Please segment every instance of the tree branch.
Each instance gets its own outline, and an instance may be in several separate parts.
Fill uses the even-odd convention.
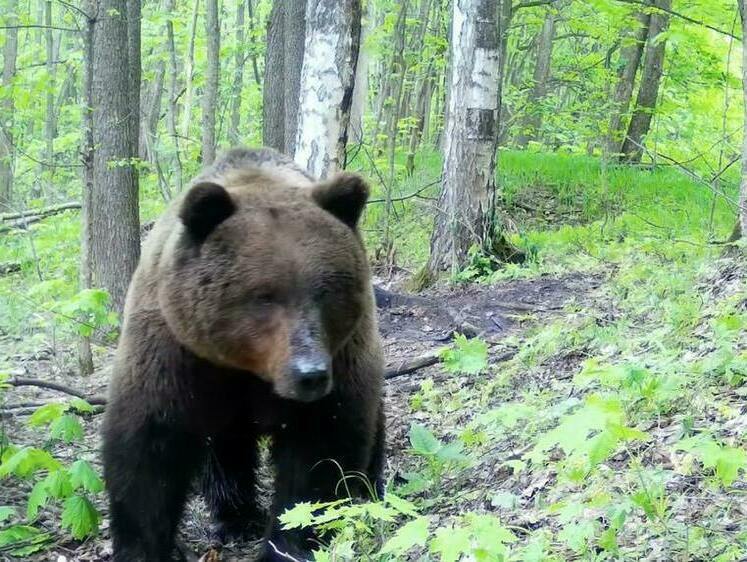
[[[422,192],[431,187],[440,183],[441,179],[440,178],[423,186],[414,192],[404,196],[396,197],[389,199],[390,202],[398,202],[406,200],[417,197],[419,197]],[[367,204],[383,203],[387,201],[387,199],[374,199],[367,201]]]
[[[0,214],[0,221],[14,220],[17,219],[37,217],[47,217],[68,210],[81,208],[81,204],[77,202],[69,202],[44,208],[27,210],[27,211],[16,212]]]
[[[632,4],[660,11],[683,20],[689,23],[702,26],[719,33],[741,41],[741,37],[730,32],[709,24],[703,21],[692,18],[674,10],[651,5],[650,3],[645,0],[615,0],[623,3]]]
[[[525,8],[533,7],[550,5],[554,4],[557,0],[523,0],[512,6],[512,13],[515,13],[517,10]]]
[[[0,26],[0,29],[8,30],[11,29],[26,29],[30,28],[47,29],[57,30],[62,31],[73,32],[78,33],[80,30],[72,28],[67,28],[54,26],[50,26],[37,24],[25,24],[23,25]]]
[[[13,377],[3,382],[15,387],[24,386],[32,386],[56,391],[83,399],[92,405],[105,405],[107,402],[106,398],[98,396],[88,397],[83,392],[58,383],[36,379],[32,379]]]

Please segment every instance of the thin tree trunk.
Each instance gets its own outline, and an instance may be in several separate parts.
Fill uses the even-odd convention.
[[[285,2],[273,2],[267,30],[267,46],[265,56],[265,71],[263,91],[263,144],[282,152],[285,148],[285,131],[284,108],[285,93],[284,88],[285,32],[286,6]],[[267,69],[272,69],[268,73]]]
[[[85,11],[89,14],[83,36],[84,54],[84,66],[83,89],[81,108],[83,132],[82,152],[83,168],[83,184],[81,202],[81,247],[79,277],[79,285],[81,290],[90,289],[93,285],[92,256],[93,244],[91,237],[93,233],[93,195],[94,183],[93,156],[94,152],[93,127],[93,114],[94,100],[92,92],[93,76],[93,53],[94,21],[92,15],[96,9],[95,0],[89,0],[84,3]],[[79,371],[81,375],[91,375],[94,370],[90,337],[80,336],[78,343],[78,359]]]
[[[642,57],[644,48],[648,34],[650,22],[650,14],[639,12],[636,15],[636,28],[626,40],[620,54],[620,61],[621,67],[618,75],[618,79],[612,101],[612,115],[610,121],[607,143],[608,154],[616,154],[620,151],[623,133],[624,119],[629,109],[636,78]]]
[[[220,64],[219,60],[220,52],[220,26],[218,16],[218,0],[206,0],[206,19],[207,53],[206,81],[202,98],[202,164],[210,164],[215,160],[216,144],[216,114]]]
[[[109,292],[115,310],[121,311],[129,281],[138,261],[140,249],[138,192],[134,169],[129,163],[134,153],[135,145],[130,124],[134,119],[130,92],[140,84],[130,84],[132,68],[129,61],[127,4],[125,0],[98,0],[93,38],[93,67],[92,90],[93,124],[93,192],[92,203],[93,219],[91,232],[94,282]]]
[[[177,193],[181,192],[183,188],[183,175],[177,126],[178,114],[177,98],[178,70],[173,24],[173,20],[167,20],[166,26],[167,32],[167,47],[169,55],[169,85],[168,94],[169,98],[167,125],[173,144],[174,163],[173,163],[175,184]],[[169,5],[172,12],[174,5],[174,0],[169,0]],[[171,194],[168,190],[166,196],[170,198]]]
[[[199,8],[200,0],[194,0],[193,9],[190,25],[188,50],[185,62],[185,79],[186,83],[185,88],[183,118],[181,128],[181,135],[189,139],[190,133],[194,93],[194,61],[195,41],[197,30],[197,24],[199,13]]]
[[[517,140],[517,146],[525,148],[531,140],[536,140],[542,121],[542,109],[541,104],[547,93],[547,86],[551,71],[552,54],[556,28],[556,15],[550,8],[546,14],[537,45],[537,54],[533,79],[533,86],[529,95],[527,111],[522,127],[522,131]]]
[[[495,241],[495,172],[498,130],[500,85],[501,81],[499,0],[454,0],[452,10],[452,26],[449,44],[451,51],[448,111],[444,139],[444,159],[442,175],[442,187],[434,229],[431,239],[431,252],[424,274],[424,281],[434,279],[439,272],[446,270],[456,271],[466,263],[469,248],[474,244],[490,249]]]
[[[295,156],[300,128],[299,122],[301,109],[300,104],[302,76],[302,68],[305,61],[305,48],[309,39],[306,35],[310,29],[307,23],[308,14],[313,13],[312,9],[315,4],[310,0],[285,0],[286,8],[284,30],[284,87],[285,95],[283,100],[284,106],[284,152],[291,157]]]
[[[292,156],[295,154],[298,131],[300,88],[302,66],[304,62],[305,35],[307,31],[306,20],[307,0],[285,0],[281,2],[274,2],[267,34],[267,45],[265,64],[265,81],[263,95],[263,138],[264,144]]]
[[[53,29],[51,29],[53,19],[52,10],[52,2],[48,0],[44,4],[45,25],[49,27],[45,30],[46,62],[47,79],[44,129],[45,149],[44,160],[50,163],[54,163],[54,140],[56,136],[56,106],[55,101],[56,79],[56,73],[54,41]],[[50,176],[54,169],[52,167],[49,172]],[[51,176],[47,179],[51,184]]]
[[[351,141],[356,144],[360,143],[364,141],[364,117],[368,92],[369,76],[370,56],[365,46],[366,39],[374,29],[373,24],[374,20],[373,13],[374,6],[370,3],[367,4],[368,15],[363,17],[366,21],[366,25],[362,26],[359,52],[356,67],[356,72],[354,83],[353,98],[351,104],[349,132]]]
[[[663,68],[666,49],[666,40],[661,40],[659,35],[668,29],[669,15],[666,11],[655,11],[651,16],[639,91],[636,103],[636,108],[631,119],[622,148],[622,160],[628,163],[640,163],[643,152],[642,146],[649,131],[653,115],[656,108]],[[655,6],[668,11],[671,7],[671,0],[657,0]]]
[[[232,91],[230,124],[228,134],[229,139],[232,144],[239,144],[240,140],[239,129],[240,125],[241,105],[241,97],[243,86],[245,41],[244,32],[244,19],[245,6],[243,1],[239,1],[237,5],[234,56],[234,65],[235,63]]]
[[[254,45],[254,35],[255,27],[254,10],[252,0],[246,0],[247,4],[249,35],[251,39],[250,57],[252,62],[252,66],[254,78],[257,85],[261,85],[262,81],[259,70],[257,57]]]
[[[742,50],[742,57],[743,67],[742,71],[743,85],[744,111],[744,129],[742,153],[742,172],[739,201],[739,216],[738,224],[741,231],[741,236],[747,235],[747,41],[743,41]],[[743,17],[747,6],[747,0],[738,0],[740,11],[742,27],[742,36],[747,38],[747,18]]]
[[[143,106],[138,153],[139,157],[145,159],[149,162],[155,162],[155,145],[157,137],[157,129],[160,118],[165,75],[165,62],[161,57],[157,63],[154,78],[146,92],[145,99],[143,102]]]
[[[12,200],[13,190],[14,158],[15,153],[13,143],[14,109],[13,82],[16,72],[16,63],[18,47],[18,28],[11,28],[5,31],[5,43],[3,49],[3,71],[1,84],[7,94],[0,103],[0,109],[4,116],[4,122],[0,128],[0,206],[8,206]],[[17,20],[18,0],[6,0],[4,4],[9,15],[7,22],[9,26],[14,26]]]
[[[295,160],[313,175],[322,178],[344,167],[350,112],[361,30],[361,9],[360,0],[309,0],[306,15],[306,38],[300,84],[300,97]]]

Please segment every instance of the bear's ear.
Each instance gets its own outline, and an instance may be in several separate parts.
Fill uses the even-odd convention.
[[[315,185],[311,195],[318,205],[352,228],[356,227],[369,196],[369,187],[360,176],[350,173],[340,173],[328,180]]]
[[[203,242],[216,227],[234,213],[236,206],[228,192],[220,185],[210,182],[201,182],[192,187],[185,197],[179,212],[179,217],[194,241],[199,243]]]

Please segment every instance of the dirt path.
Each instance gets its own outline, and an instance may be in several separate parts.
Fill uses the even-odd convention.
[[[505,357],[507,337],[520,345],[521,335],[529,326],[563,314],[563,308],[572,303],[582,304],[603,282],[602,276],[573,274],[561,277],[542,277],[537,279],[505,282],[494,286],[474,285],[436,289],[417,297],[395,297],[380,308],[380,327],[389,367],[395,367],[405,361],[448,345],[455,333],[481,337],[489,343],[491,359]],[[414,419],[438,427],[452,425],[467,417],[467,411],[443,420],[410,409],[410,401],[423,380],[430,378],[438,385],[450,385],[472,395],[479,395],[480,389],[473,380],[453,378],[437,364],[386,382],[386,399],[388,418],[388,452],[387,477],[396,482],[410,463],[407,433]],[[103,368],[85,381],[74,375],[73,350],[41,350],[33,356],[12,355],[14,340],[0,341],[0,357],[5,355],[14,375],[56,381],[82,390],[88,395],[104,395],[110,368]],[[4,408],[11,407],[14,414],[2,417],[3,429],[16,445],[39,443],[40,431],[26,426],[27,413],[38,403],[65,398],[58,393],[33,387],[20,387],[6,393]],[[82,544],[61,544],[31,560],[48,560],[63,556],[68,560],[92,561],[108,559],[110,552],[106,518],[104,518],[101,536]],[[185,542],[198,551],[207,547],[207,518],[200,501],[195,500],[187,508],[182,534]],[[495,475],[477,475],[456,484],[454,508],[459,510],[474,507],[469,499],[473,491],[486,485],[486,479],[495,480]],[[0,505],[15,505],[24,511],[29,485],[14,480],[5,482],[0,491]],[[82,455],[97,463],[99,415],[86,425]],[[245,544],[225,549],[222,560],[250,560],[255,545]],[[69,461],[82,450],[55,444],[54,452],[60,459]],[[56,528],[48,511],[40,521],[40,525]],[[99,359],[99,364],[108,364],[111,350]]]

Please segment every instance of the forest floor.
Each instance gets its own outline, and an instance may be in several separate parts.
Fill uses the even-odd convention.
[[[517,238],[534,257],[527,265],[508,264],[493,272],[481,262],[468,275],[474,282],[440,286],[408,297],[396,281],[390,288],[396,296],[379,309],[380,327],[390,371],[411,364],[413,359],[439,354],[440,361],[387,380],[387,492],[411,502],[414,512],[389,520],[345,521],[358,530],[330,543],[331,561],[519,560],[529,562],[558,562],[566,560],[726,561],[747,560],[747,262],[744,247],[715,245],[710,196],[680,182],[670,169],[655,173],[621,171],[611,176],[628,200],[599,206],[592,197],[583,206],[570,196],[588,184],[579,172],[561,178],[563,160],[528,155],[517,169],[545,163],[543,183],[565,196],[553,200],[548,189],[517,190],[511,214],[530,227]],[[55,313],[36,310],[17,331],[34,337],[0,332],[0,374],[57,382],[79,390],[88,397],[105,395],[111,367],[112,345],[98,347],[97,371],[85,380],[76,374],[75,345],[38,319]],[[82,542],[71,541],[69,529],[61,529],[61,501],[51,500],[35,519],[25,517],[29,495],[44,471],[30,478],[5,477],[0,482],[0,520],[4,506],[14,507],[6,525],[32,525],[47,533],[43,547],[26,560],[108,561],[111,552],[104,494],[88,494],[102,516],[99,534]],[[50,439],[48,428],[28,424],[34,410],[47,401],[69,401],[69,396],[28,385],[0,391],[0,429],[15,446],[44,447],[65,465],[82,458],[99,468],[99,414],[84,415],[82,438],[71,445]],[[180,533],[182,542],[198,554],[209,552],[208,517],[199,498],[189,503]],[[394,555],[385,549],[400,531],[420,519],[426,534]],[[257,543],[228,544],[221,553],[221,560],[251,560]],[[50,256],[61,254],[53,243],[51,227],[36,234]],[[727,232],[734,215],[716,206],[717,232]],[[30,275],[7,288],[24,303]],[[416,237],[401,244],[409,249],[427,248],[427,240]],[[19,545],[3,547],[0,530],[0,560],[15,560],[9,553]],[[597,208],[619,210],[617,215],[595,215]],[[263,499],[267,502],[269,477],[263,472]]]
[[[412,297],[399,293],[395,301],[379,309],[380,327],[389,368],[394,368],[412,359],[441,349],[451,341],[455,332],[478,336],[489,344],[491,357],[513,358],[521,341],[521,335],[529,326],[560,314],[568,303],[582,304],[590,301],[603,280],[604,274],[578,274],[505,282],[492,286],[478,284],[440,288]],[[412,415],[410,405],[413,394],[419,392],[423,380],[432,379],[439,385],[449,378],[449,388],[457,385],[461,392],[479,392],[478,381],[448,374],[437,364],[392,379],[386,383],[387,431],[387,479],[395,483],[413,462],[408,456],[408,430],[414,420],[428,424],[442,434],[471,416],[472,412],[448,418],[422,412]],[[110,351],[98,358],[106,366],[85,380],[74,374],[75,362],[73,350],[42,349],[33,355],[12,354],[17,342],[10,338],[0,339],[0,353],[12,360],[14,376],[54,382],[79,390],[88,397],[104,396],[110,372]],[[15,445],[31,445],[39,440],[38,430],[27,425],[27,416],[41,404],[66,397],[55,391],[31,386],[16,388],[4,407],[14,413],[2,418],[5,434],[12,435]],[[439,509],[444,515],[475,507],[482,492],[503,490],[505,474],[485,472],[477,467],[473,476],[461,475],[458,481],[445,481],[444,486],[454,488],[452,498],[464,498],[465,503],[452,503]],[[107,521],[104,517],[101,536],[83,543],[61,543],[47,551],[26,559],[49,560],[64,557],[68,560],[92,561],[108,559],[111,547],[107,535]],[[199,552],[208,548],[207,517],[200,502],[195,500],[188,508],[183,527],[183,540]],[[64,462],[71,462],[82,455],[98,465],[97,451],[100,416],[94,415],[85,427],[84,445],[68,449],[62,444],[55,445],[55,456]],[[0,493],[0,505],[18,506],[23,511],[31,486],[21,480],[5,481]],[[231,545],[224,550],[222,560],[250,560],[256,545]],[[556,366],[571,373],[579,361],[571,357],[561,357]],[[38,523],[53,530],[55,514],[50,510]],[[508,335],[516,336],[511,345],[504,344]]]

